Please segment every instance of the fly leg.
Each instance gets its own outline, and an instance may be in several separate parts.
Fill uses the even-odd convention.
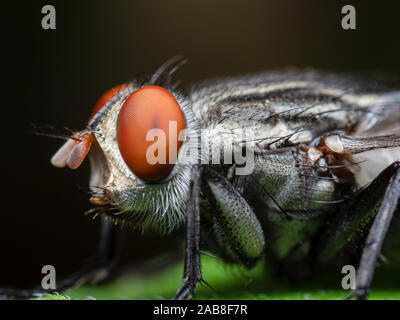
[[[358,299],[366,299],[369,293],[377,260],[380,254],[382,246],[394,213],[399,208],[400,196],[400,162],[396,162],[385,170],[382,174],[388,174],[388,178],[390,177],[383,200],[378,213],[374,220],[363,249],[361,259],[356,278],[356,289],[350,294]],[[387,179],[383,179],[382,183],[387,183]]]
[[[184,271],[183,284],[177,293],[174,299],[177,300],[184,300],[191,299],[197,285],[201,280],[200,257],[200,251],[199,247],[200,243],[200,200],[201,180],[201,176],[204,170],[204,168],[196,164],[192,169],[191,176],[191,181],[187,206],[186,219],[185,262]]]
[[[63,280],[59,286],[57,286],[57,291],[61,292],[69,288],[73,288],[86,283],[98,283],[106,280],[112,276],[112,272],[115,266],[117,260],[118,246],[118,238],[119,229],[112,221],[102,218],[101,225],[101,235],[97,254],[91,262],[80,270]]]
[[[352,237],[357,231],[362,223],[372,217],[377,206],[381,203],[380,209],[374,220],[363,249],[356,279],[356,290],[351,294],[359,299],[365,299],[369,292],[377,260],[381,251],[382,245],[384,240],[394,212],[398,209],[399,205],[400,189],[400,162],[396,161],[380,173],[369,185],[358,192],[355,198],[348,201],[344,208],[344,213],[331,223],[329,229],[318,239],[317,257],[321,262],[325,262],[333,258],[339,250],[343,248],[346,244],[348,239]]]
[[[85,283],[103,281],[111,276],[111,272],[115,264],[117,255],[118,235],[118,229],[112,222],[104,218],[102,219],[100,241],[97,254],[91,263],[80,270],[61,281],[54,290],[49,289],[49,290],[39,288],[31,289],[0,288],[0,299],[28,299],[43,294],[49,293],[62,292],[70,288],[76,287]]]
[[[212,218],[213,224],[213,231],[220,249],[223,253],[226,260],[241,264],[247,267],[252,267],[264,252],[265,244],[264,234],[260,223],[253,210],[237,189],[222,175],[211,168],[205,167],[206,185],[206,189],[210,190],[209,202],[213,208]]]
[[[241,195],[230,183],[226,178],[211,168],[205,166],[201,167],[195,166],[192,170],[191,184],[189,194],[186,219],[187,235],[186,233],[185,267],[183,285],[178,292],[175,299],[191,299],[198,282],[204,281],[201,277],[199,251],[200,233],[200,190],[202,186],[209,191],[207,195],[211,205],[215,210],[211,213],[213,221],[213,231],[220,249],[224,251],[226,256],[232,261],[243,264],[250,268],[254,263],[263,253],[265,244],[264,239],[264,235],[261,226],[252,209]],[[204,185],[202,185],[201,176],[204,172]]]

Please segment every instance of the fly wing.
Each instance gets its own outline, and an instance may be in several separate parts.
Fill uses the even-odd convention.
[[[357,184],[361,187],[366,185],[376,178],[381,171],[396,161],[400,161],[400,91],[395,91],[384,95],[378,99],[376,103],[370,108],[370,113],[366,115],[358,125],[355,135],[362,137],[367,140],[372,141],[379,139],[379,141],[375,143],[375,147],[365,152],[360,152],[353,156],[354,161],[358,162],[360,168],[355,174]],[[388,145],[391,147],[384,149],[378,144]]]
[[[395,91],[384,95],[378,99],[374,105],[369,109],[370,111],[362,120],[357,127],[355,134],[364,137],[369,137],[387,135],[400,135],[400,91]]]

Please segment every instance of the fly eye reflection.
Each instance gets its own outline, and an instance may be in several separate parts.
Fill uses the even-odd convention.
[[[168,176],[172,170],[177,157],[178,152],[182,144],[179,134],[185,127],[185,121],[183,112],[178,102],[172,94],[167,90],[158,86],[146,86],[134,92],[127,98],[122,107],[118,116],[117,125],[117,139],[120,152],[125,162],[132,172],[142,180],[150,182],[155,182],[160,181]]]

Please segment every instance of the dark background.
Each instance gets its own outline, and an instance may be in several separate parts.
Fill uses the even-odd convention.
[[[42,265],[49,264],[56,266],[58,278],[75,271],[97,247],[99,221],[83,215],[90,207],[87,196],[76,185],[88,187],[88,167],[87,163],[76,171],[51,167],[49,160],[62,141],[31,134],[30,123],[45,123],[60,128],[80,129],[84,127],[93,106],[103,92],[143,72],[153,72],[165,61],[178,53],[190,59],[178,76],[184,85],[209,77],[242,74],[292,66],[366,73],[382,73],[400,77],[399,20],[400,7],[385,1],[266,1],[203,0],[199,1],[162,0],[134,1],[47,1],[19,2],[3,5],[2,50],[3,77],[1,114],[2,144],[1,170],[2,200],[0,227],[0,285],[25,287],[40,282]],[[137,231],[130,231],[124,240],[123,262],[139,262],[166,250],[180,251],[174,236],[163,237],[149,233],[142,235]],[[343,30],[341,26],[341,7],[346,4],[354,4],[357,14],[357,30]],[[46,4],[55,5],[57,15],[57,30],[43,30],[41,26],[41,7]]]

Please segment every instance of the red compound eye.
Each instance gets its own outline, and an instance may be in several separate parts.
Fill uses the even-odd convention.
[[[168,176],[172,170],[180,147],[182,143],[179,138],[181,132],[185,127],[184,115],[180,106],[176,99],[170,92],[163,88],[158,86],[146,86],[132,93],[123,104],[118,117],[117,128],[117,138],[120,151],[125,162],[132,171],[136,175],[143,180],[151,182],[159,181]],[[151,155],[155,155],[158,160],[165,159],[165,162],[161,161],[154,163],[154,157]]]
[[[126,86],[125,84],[121,84],[121,85],[116,86],[106,92],[98,101],[94,107],[92,112],[91,117],[93,117],[99,110],[103,108],[105,104],[115,96],[119,91],[123,90]]]

